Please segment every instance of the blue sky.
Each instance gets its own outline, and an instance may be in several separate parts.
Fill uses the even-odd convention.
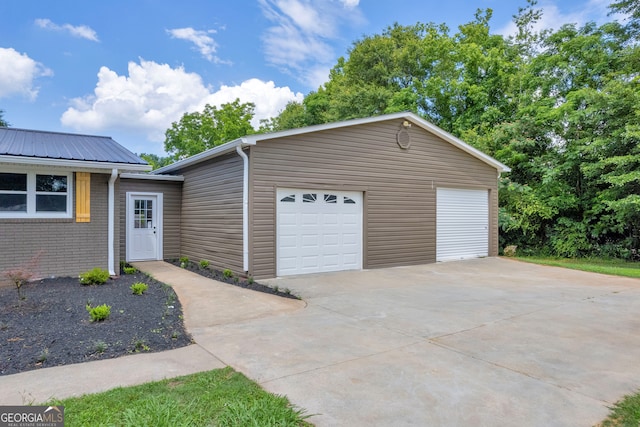
[[[392,23],[411,24],[418,22],[446,23],[454,33],[458,25],[472,20],[476,9],[493,8],[492,32],[508,35],[513,29],[511,18],[526,0],[208,0],[113,0],[109,1],[45,0],[4,0],[0,17],[0,109],[4,110],[4,117],[13,127],[111,136],[132,151],[163,154],[164,131],[185,113],[200,110],[207,104],[217,105],[239,99],[256,103],[256,120],[277,115],[289,100],[300,99],[326,81],[329,70],[359,37],[379,33]],[[608,0],[540,0],[538,4],[544,11],[543,27],[556,28],[565,23],[606,22]]]

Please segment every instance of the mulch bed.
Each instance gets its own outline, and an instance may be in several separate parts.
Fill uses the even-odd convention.
[[[193,341],[183,326],[181,306],[172,288],[140,273],[109,279],[105,285],[82,286],[77,278],[67,277],[41,280],[25,284],[22,288],[25,299],[20,301],[15,287],[0,287],[0,375],[7,375],[36,369],[102,359],[114,358],[140,352],[154,352],[178,348],[188,345]],[[106,304],[111,306],[111,314],[107,320],[92,323],[85,306],[89,303],[94,306]],[[142,296],[133,295],[130,286],[136,282],[144,282],[149,286]]]
[[[224,272],[210,267],[202,267],[197,263],[190,261],[186,262],[182,262],[178,259],[166,259],[165,261],[174,265],[185,269],[211,279],[248,289],[292,299],[300,299],[298,296],[294,295],[287,289],[282,289],[272,288],[249,279],[235,275],[225,275]]]

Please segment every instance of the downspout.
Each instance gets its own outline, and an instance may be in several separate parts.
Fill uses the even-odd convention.
[[[243,160],[243,194],[242,198],[243,210],[243,226],[242,224],[243,232],[243,270],[246,274],[249,270],[249,260],[248,235],[249,231],[248,220],[248,213],[249,167],[249,161],[248,157],[244,152],[241,145],[237,145],[236,150],[237,152]]]
[[[112,276],[116,275],[115,268],[115,255],[114,251],[115,231],[115,182],[118,176],[118,169],[113,168],[108,183],[108,270],[110,275]]]

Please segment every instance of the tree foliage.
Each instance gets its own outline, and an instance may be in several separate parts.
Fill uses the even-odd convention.
[[[174,122],[170,128],[165,132],[165,150],[173,160],[179,160],[199,153],[211,148],[255,132],[251,124],[254,114],[255,105],[251,103],[241,103],[239,99],[229,103],[223,104],[219,107],[213,106],[207,104],[202,112],[185,113],[179,122]]]
[[[5,111],[0,109],[0,127],[9,127],[10,125],[3,117],[5,112],[3,112]]]
[[[412,111],[495,157],[512,168],[512,172],[503,176],[500,185],[500,209],[501,245],[516,244],[525,249],[548,252],[563,256],[608,255],[629,258],[636,256],[640,240],[640,49],[639,39],[640,5],[639,0],[618,0],[611,4],[611,11],[625,14],[630,18],[623,22],[612,21],[604,24],[567,25],[552,31],[535,31],[543,12],[536,8],[536,0],[528,0],[514,17],[518,32],[508,38],[490,32],[491,9],[478,10],[471,21],[460,26],[454,34],[444,25],[423,22],[408,26],[394,24],[379,34],[364,37],[353,44],[346,57],[340,58],[331,71],[328,82],[305,97],[302,103],[291,103],[264,129],[277,130],[400,111]]]

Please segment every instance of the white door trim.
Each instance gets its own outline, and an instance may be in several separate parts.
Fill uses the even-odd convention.
[[[156,219],[156,256],[153,258],[143,260],[163,260],[163,193],[147,192],[126,192],[126,227],[125,231],[126,237],[126,261],[142,261],[142,259],[136,259],[132,251],[131,229],[133,228],[133,201],[135,198],[154,197],[156,198],[156,205],[155,209]]]

